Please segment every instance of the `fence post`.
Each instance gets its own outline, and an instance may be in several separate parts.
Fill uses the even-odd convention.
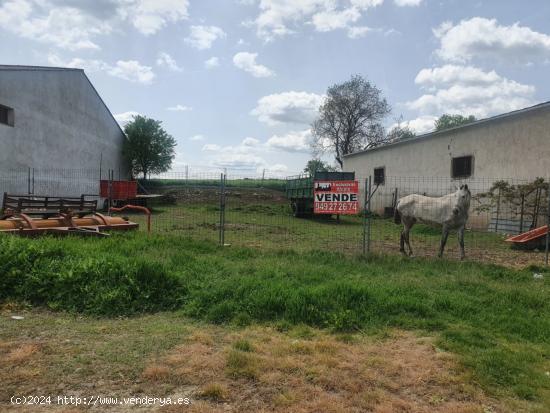
[[[114,174],[114,170],[108,169],[108,215],[111,216],[111,208],[113,205],[112,198]]]
[[[224,241],[225,233],[224,235],[225,225],[225,182],[226,176],[223,172],[220,176],[220,199],[219,232],[219,242],[222,247],[225,245],[225,239]]]
[[[500,187],[498,191],[497,204],[496,216],[495,225],[495,233],[498,233],[498,228],[500,216],[500,211],[501,195],[501,191]]]
[[[371,177],[365,179],[365,186],[364,209],[363,236],[363,254],[365,255],[370,252],[370,238],[371,222],[370,215],[371,181]]]
[[[372,186],[372,176],[369,176],[368,181],[368,194],[369,194],[367,203],[368,207],[367,214],[368,214],[367,229],[367,254],[369,254],[371,249],[371,226],[372,222],[371,211]]]
[[[367,211],[368,189],[368,178],[365,178],[364,187],[364,196],[363,217],[363,231],[362,248],[363,256],[364,254],[365,256],[367,247],[366,248],[367,240]]]
[[[31,169],[32,168],[28,167],[27,182],[27,194],[30,195],[31,193]]]
[[[547,229],[545,243],[545,266],[548,267],[549,261],[549,246],[550,236],[549,232],[550,228],[550,180],[548,181],[547,194],[547,210],[546,217],[547,221],[546,226],[547,224]]]

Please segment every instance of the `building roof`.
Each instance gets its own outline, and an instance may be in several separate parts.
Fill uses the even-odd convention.
[[[344,155],[346,157],[362,154],[406,144],[413,143],[435,137],[443,136],[447,134],[489,123],[511,118],[517,116],[541,109],[548,108],[550,109],[550,100],[536,105],[521,109],[479,120],[463,125],[439,131],[435,131],[419,135],[413,138],[383,145]]]
[[[11,65],[0,65],[0,71],[62,71],[79,72],[82,74],[93,90],[123,135],[124,132],[108,107],[86,74],[84,69],[78,68],[59,67],[39,66],[12,65]]]

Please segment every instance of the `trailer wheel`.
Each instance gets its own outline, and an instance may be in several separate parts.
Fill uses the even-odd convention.
[[[291,207],[293,214],[294,217],[301,217],[302,210],[301,212],[300,204],[297,202],[292,202],[291,205]]]

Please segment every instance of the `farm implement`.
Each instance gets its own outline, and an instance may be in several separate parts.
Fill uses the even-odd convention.
[[[526,232],[509,238],[504,241],[512,243],[513,247],[517,248],[530,249],[541,248],[545,244],[546,236],[548,232],[548,226],[546,225]]]
[[[79,197],[56,197],[20,195],[10,195],[4,193],[2,208],[0,215],[0,233],[8,233],[27,236],[35,236],[45,234],[67,235],[74,234],[85,236],[109,236],[103,231],[124,231],[137,229],[139,225],[124,217],[103,215],[97,211],[97,200],[86,199],[86,194]]]

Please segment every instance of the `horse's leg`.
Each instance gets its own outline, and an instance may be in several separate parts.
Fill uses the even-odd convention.
[[[414,219],[407,227],[405,234],[405,240],[409,250],[409,256],[412,256],[413,252],[410,243],[410,237],[409,239],[410,231],[411,230],[414,223]]]
[[[443,252],[446,244],[449,233],[449,229],[447,225],[443,225],[442,234],[440,245],[440,248],[438,256],[441,258],[443,256]]]
[[[461,255],[460,258],[462,261],[465,257],[464,238],[465,224],[458,229],[458,240],[459,242]]]
[[[406,226],[404,223],[404,227],[400,234],[400,252],[404,255],[406,255],[404,244],[405,243],[405,239],[404,235]]]

